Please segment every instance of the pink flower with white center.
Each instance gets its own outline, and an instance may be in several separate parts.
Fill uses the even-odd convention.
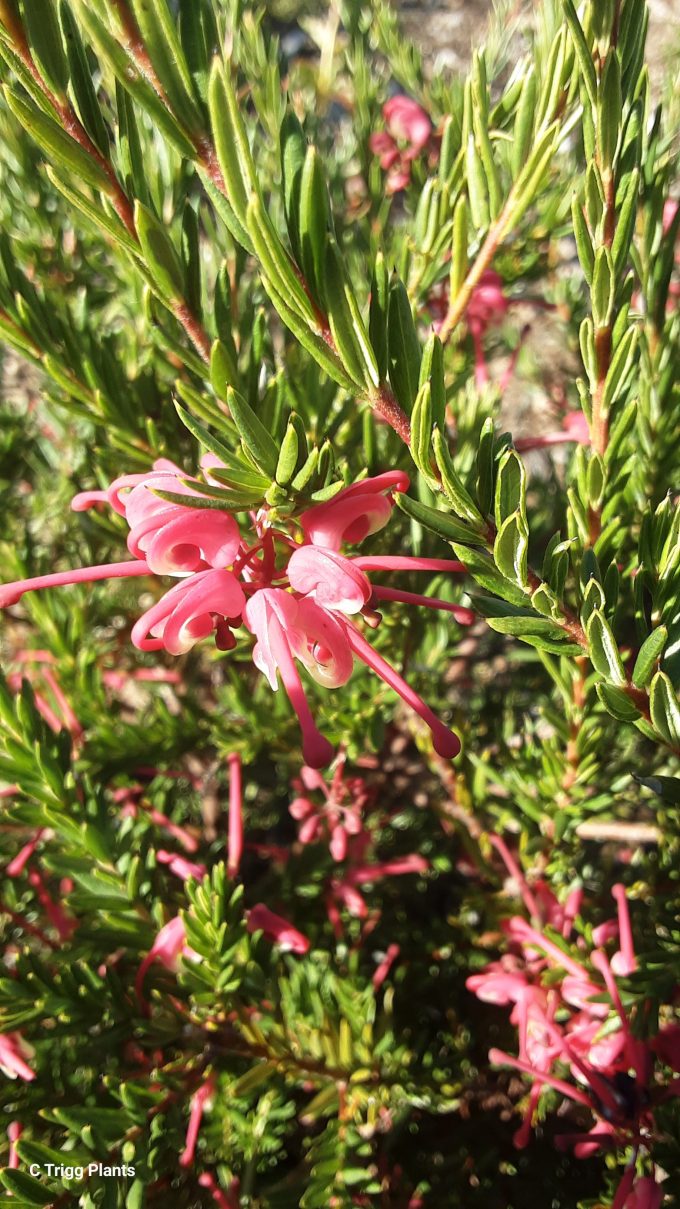
[[[330,501],[316,505],[300,514],[299,521],[308,542],[336,552],[342,544],[358,544],[368,536],[382,529],[388,522],[394,505],[389,493],[393,491],[407,491],[410,478],[402,471],[388,471],[378,476],[361,480],[343,489]]]
[[[131,635],[133,644],[141,650],[153,650],[164,649],[174,655],[186,653],[199,641],[213,632],[217,634],[218,646],[230,639],[229,621],[233,619],[238,625],[245,606],[245,597],[242,587],[232,572],[224,569],[213,569],[199,572],[175,585],[134,624]]]
[[[192,499],[202,499],[184,480],[189,477],[172,463],[160,460],[154,464],[154,471],[144,474],[124,475],[115,480],[105,492],[86,492],[76,496],[72,502],[73,510],[80,511],[104,500],[125,517],[130,527],[127,547],[136,558],[143,559],[154,574],[186,574],[212,567],[230,566],[239,550],[240,534],[232,515],[220,510],[191,505]],[[188,496],[186,506],[162,498],[157,491]]]
[[[432,127],[429,117],[418,103],[402,94],[387,101],[382,108],[387,127],[385,131],[374,132],[370,137],[369,144],[371,151],[380,157],[380,165],[388,173],[385,189],[388,196],[406,187],[409,183],[411,162],[425,150],[430,139]]]
[[[35,1079],[35,1073],[28,1065],[26,1060],[30,1060],[34,1056],[35,1050],[18,1032],[12,1032],[5,1034],[0,1034],[0,1071],[9,1079],[19,1079],[29,1082]]]
[[[296,929],[289,921],[270,910],[265,904],[259,903],[247,912],[247,927],[249,932],[253,933],[261,931],[267,940],[278,945],[285,952],[292,952],[299,955],[307,953],[310,947],[309,939]]]

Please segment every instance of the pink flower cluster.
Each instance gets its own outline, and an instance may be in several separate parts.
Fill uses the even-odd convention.
[[[369,144],[372,153],[380,157],[380,167],[387,172],[385,191],[389,196],[405,188],[409,185],[412,162],[425,151],[431,141],[432,125],[427,113],[412,99],[399,94],[387,101],[383,107],[383,115],[386,125],[386,130],[374,132],[370,137]]]
[[[292,783],[298,794],[289,805],[289,812],[298,824],[298,836],[301,843],[305,845],[324,839],[334,860],[341,861],[346,859],[350,846],[366,838],[362,817],[364,808],[370,799],[370,793],[363,777],[345,777],[345,760],[342,756],[337,762],[329,786],[315,768],[303,767],[299,777]],[[320,794],[322,803],[317,802]]]
[[[206,505],[199,480],[188,478],[176,465],[161,458],[148,473],[121,476],[105,490],[82,493],[72,501],[76,511],[107,502],[129,525],[128,546],[134,560],[46,575],[0,586],[0,608],[15,604],[25,592],[46,587],[111,578],[147,575],[178,577],[179,581],[139,618],[132,630],[133,645],[146,652],[161,649],[178,656],[212,633],[219,649],[227,651],[236,645],[235,630],[244,625],[256,639],[252,659],[276,691],[279,675],[301,724],[305,762],[319,768],[331,760],[334,750],[316,727],[296,666],[300,663],[317,682],[330,689],[347,683],[356,657],[369,666],[421,717],[432,732],[435,751],[449,759],[460,751],[459,738],[444,725],[390,664],[370,645],[355,622],[361,614],[370,626],[380,621],[374,606],[381,600],[399,600],[451,611],[462,625],[472,621],[471,611],[446,602],[373,585],[365,572],[400,570],[456,573],[464,567],[456,561],[401,557],[351,558],[339,552],[343,544],[356,544],[388,523],[393,505],[391,492],[408,488],[408,477],[399,470],[355,482],[328,501],[313,506],[298,516],[296,537],[271,519],[268,508],[251,515],[254,534],[245,540],[232,513]],[[159,491],[186,498],[186,504],[164,498]],[[217,459],[206,458],[206,478]]]
[[[576,1157],[588,1157],[601,1149],[633,1152],[616,1193],[612,1209],[656,1208],[664,1195],[653,1177],[637,1177],[637,1160],[650,1151],[654,1134],[653,1104],[680,1091],[680,1079],[669,1079],[664,1087],[653,1084],[655,1058],[675,1072],[680,1071],[680,1026],[668,1025],[647,1042],[638,1037],[624,1005],[616,978],[631,975],[637,967],[626,893],[621,884],[612,888],[618,916],[592,929],[592,950],[581,936],[575,943],[571,934],[584,897],[581,889],[573,890],[562,904],[542,880],[530,887],[502,839],[492,835],[492,842],[501,856],[522,897],[531,921],[516,914],[502,923],[509,942],[508,951],[479,974],[469,976],[466,985],[480,1000],[512,1008],[510,1019],[518,1031],[518,1056],[494,1048],[489,1055],[491,1063],[508,1066],[529,1076],[532,1081],[523,1123],[514,1136],[516,1147],[527,1146],[541,1093],[547,1086],[590,1111],[595,1121],[587,1132],[564,1133],[555,1140],[560,1148],[572,1148]],[[614,954],[608,954],[605,945],[617,944]]]

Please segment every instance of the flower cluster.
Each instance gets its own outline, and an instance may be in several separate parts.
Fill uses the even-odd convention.
[[[370,150],[380,158],[380,167],[387,172],[385,191],[388,196],[404,189],[409,185],[412,162],[427,149],[431,141],[432,127],[429,117],[417,102],[403,95],[397,95],[386,102],[382,109],[387,129],[372,133],[369,142]]]
[[[654,1133],[654,1104],[677,1092],[680,1081],[672,1079],[663,1087],[653,1083],[656,1058],[673,1071],[680,1071],[680,1026],[668,1025],[647,1042],[639,1038],[625,1008],[616,978],[631,975],[637,967],[626,892],[622,884],[612,887],[618,916],[592,929],[592,947],[581,937],[573,945],[572,931],[584,894],[576,888],[562,904],[542,880],[530,887],[500,836],[490,837],[517,886],[531,919],[515,915],[502,923],[510,951],[467,980],[467,986],[480,1000],[512,1008],[510,1019],[518,1031],[518,1056],[493,1048],[489,1060],[527,1074],[533,1081],[523,1122],[515,1135],[516,1147],[527,1146],[541,1094],[548,1086],[589,1111],[595,1119],[589,1131],[560,1134],[555,1141],[560,1148],[572,1148],[576,1157],[585,1158],[602,1149],[633,1152],[613,1202],[613,1209],[660,1205],[663,1193],[653,1177],[637,1177],[637,1159],[651,1150]],[[616,951],[609,956],[604,946],[616,942]]]
[[[458,739],[364,637],[355,620],[360,614],[373,626],[381,620],[375,606],[382,600],[399,600],[449,610],[462,625],[472,621],[471,611],[443,601],[372,585],[366,571],[414,570],[452,572],[464,570],[456,561],[399,557],[351,558],[339,552],[344,544],[354,545],[384,527],[393,508],[391,492],[409,487],[406,474],[396,470],[353,483],[327,501],[312,506],[297,517],[297,536],[292,536],[265,508],[251,516],[254,532],[245,540],[232,512],[207,506],[199,480],[188,478],[179,467],[161,458],[148,473],[119,476],[105,491],[86,492],[74,497],[73,508],[80,511],[104,502],[125,518],[129,527],[128,546],[134,560],[52,574],[0,586],[0,608],[15,604],[24,592],[45,587],[111,578],[149,575],[177,577],[179,581],[137,620],[132,630],[132,642],[141,651],[163,650],[179,656],[212,633],[219,649],[227,651],[236,645],[235,631],[243,625],[256,638],[252,659],[276,691],[279,675],[301,724],[305,762],[319,768],[333,757],[331,745],[317,730],[296,666],[297,660],[319,684],[332,689],[348,682],[356,656],[375,671],[420,716],[432,732],[435,750],[444,757],[453,758],[461,747]]]

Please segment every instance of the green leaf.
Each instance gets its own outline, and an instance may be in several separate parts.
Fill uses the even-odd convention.
[[[301,126],[296,116],[291,110],[285,114],[280,131],[280,147],[282,174],[284,209],[289,237],[297,263],[302,264],[302,256],[300,230],[300,190],[303,167],[307,150],[307,143]]]
[[[537,87],[535,70],[533,64],[524,77],[514,125],[511,155],[511,166],[514,178],[518,176],[527,158],[534,133],[534,123],[536,115],[536,97]]]
[[[419,389],[413,408],[411,419],[411,441],[409,449],[414,462],[433,488],[437,489],[438,483],[432,472],[430,461],[432,454],[432,428],[433,424],[431,388],[429,382],[425,382]]]
[[[227,400],[232,418],[241,437],[242,443],[264,474],[269,475],[271,480],[275,477],[279,453],[277,446],[270,434],[245,399],[232,388],[228,388]]]
[[[628,695],[621,689],[605,682],[600,682],[595,686],[598,696],[604,706],[613,717],[620,721],[630,723],[635,722],[641,717],[640,712],[635,706]]]
[[[375,261],[372,280],[369,313],[369,337],[375,357],[381,382],[386,381],[388,370],[388,335],[389,274],[383,253],[378,251]]]
[[[426,382],[430,384],[431,390],[433,421],[436,425],[443,428],[445,424],[446,394],[444,368],[444,356],[442,342],[435,333],[431,333],[424,348],[420,366],[419,379],[419,388]]]
[[[494,544],[494,558],[497,566],[505,577],[522,585],[527,584],[528,535],[525,521],[520,512],[516,511],[505,519],[499,529]]]
[[[498,596],[502,599],[519,608],[525,608],[527,601],[527,596],[517,585],[509,580],[499,571],[492,558],[484,551],[464,546],[455,540],[452,544],[456,556],[464,562],[468,571],[482,587]]]
[[[463,193],[459,198],[454,209],[451,256],[451,263],[449,281],[449,300],[455,299],[458,295],[468,272],[468,203],[467,198]]]
[[[388,336],[389,370],[390,381],[398,401],[406,413],[410,415],[417,393],[420,371],[421,351],[408,296],[403,282],[397,278],[390,286],[388,317]]]
[[[185,426],[205,449],[211,452],[227,465],[235,464],[234,453],[217,438],[212,435],[192,414],[175,401],[175,408],[181,421]]]
[[[487,516],[491,510],[494,487],[494,475],[495,463],[494,458],[495,442],[494,427],[492,418],[488,416],[482,427],[477,455],[477,494],[480,510],[483,516]]]
[[[333,238],[327,237],[324,273],[324,298],[327,308],[329,322],[335,345],[349,374],[368,389],[379,386],[378,369],[361,315],[345,272],[337,244]]]
[[[24,23],[32,56],[51,89],[58,97],[64,98],[69,80],[69,71],[54,0],[23,0]]]
[[[665,776],[642,777],[633,772],[632,775],[637,782],[650,790],[665,801],[669,802],[674,805],[680,805],[680,778]]]
[[[290,417],[279,452],[275,477],[278,484],[285,486],[290,482],[297,469],[300,447],[297,426]]]
[[[209,84],[208,99],[211,123],[218,160],[226,186],[228,199],[239,222],[243,227],[247,227],[246,216],[250,196],[259,191],[250,147],[231,80],[217,58],[214,63]]]
[[[436,428],[433,438],[433,445],[436,461],[441,477],[442,486],[446,495],[457,514],[471,524],[480,534],[484,533],[485,525],[482,515],[465,487],[456,470],[446,442],[440,430]]]
[[[13,1170],[7,1168],[0,1170],[0,1181],[18,1200],[14,1203],[18,1205],[52,1205],[60,1194],[60,1189],[50,1188],[20,1169]]]
[[[299,239],[300,243],[301,264],[305,277],[317,297],[323,297],[325,245],[330,226],[330,212],[326,185],[318,153],[313,146],[309,146],[305,158],[300,181]]]
[[[526,472],[523,462],[515,450],[510,449],[503,454],[498,465],[495,492],[495,515],[496,525],[499,529],[506,518],[514,512],[518,512],[526,521]]]
[[[253,195],[247,207],[246,221],[249,234],[256,253],[261,262],[265,273],[279,295],[285,299],[288,307],[296,312],[312,331],[319,331],[319,321],[313,305],[305,291],[288,253],[287,253],[258,196]]]
[[[68,202],[83,214],[94,226],[107,235],[116,243],[138,258],[140,254],[139,246],[117,215],[107,213],[99,200],[95,200],[82,194],[72,187],[70,174],[61,175],[59,171],[50,165],[47,165],[45,171],[52,184],[61,192]]]
[[[592,288],[592,303],[593,321],[596,328],[604,328],[610,323],[614,304],[616,280],[611,254],[607,247],[602,246],[597,249],[594,266]]]
[[[302,319],[298,313],[289,307],[286,298],[276,289],[267,275],[263,274],[263,284],[281,318],[300,343],[313,357],[330,378],[348,391],[355,393],[362,390],[361,384],[351,378],[338,356],[329,346],[322,337],[310,328],[306,321]]]
[[[661,625],[650,633],[640,648],[634,667],[632,675],[632,682],[637,687],[643,689],[647,686],[653,675],[662,656],[668,637],[667,627]]]
[[[578,193],[574,193],[572,201],[572,218],[575,240],[580,263],[587,283],[592,284],[594,264],[594,252],[593,243],[587,226]]]
[[[597,79],[591,51],[586,41],[585,35],[572,0],[562,0],[566,20],[572,37],[582,76],[591,105],[596,106]]]
[[[97,97],[90,68],[77,23],[66,0],[59,0],[59,16],[65,41],[71,87],[76,108],[82,123],[93,142],[107,159],[109,158],[109,137]]]
[[[189,129],[201,131],[201,117],[193,97],[193,82],[178,35],[176,25],[165,0],[132,0],[134,11],[146,50],[169,101],[170,107]]]
[[[611,249],[614,266],[616,273],[620,274],[628,258],[637,212],[637,207],[640,183],[640,169],[636,166],[630,174],[621,203],[618,215]]]
[[[226,401],[228,388],[231,386],[237,389],[239,382],[239,376],[238,367],[227,344],[220,340],[216,340],[211,347],[210,373],[211,383],[216,394],[221,400]]]
[[[610,46],[603,70],[597,100],[597,135],[600,157],[600,163],[605,169],[612,170],[618,141],[622,112],[621,79],[620,61],[616,48]]]
[[[663,671],[658,671],[652,679],[649,692],[651,720],[656,730],[667,742],[676,747],[680,746],[680,708],[676,694],[669,677]]]
[[[57,163],[67,169],[75,179],[103,192],[112,194],[114,187],[101,166],[53,120],[5,86],[3,90],[9,107],[22,126]]]
[[[437,510],[426,505],[417,500],[399,493],[394,493],[394,502],[409,517],[438,535],[448,541],[468,542],[472,543],[480,541],[478,535],[469,529],[461,522],[451,517],[448,513]]]
[[[157,287],[162,300],[176,303],[183,299],[184,285],[182,268],[178,254],[165,227],[148,208],[136,200],[134,214],[135,224],[146,263],[150,274]]]
[[[626,684],[626,678],[620,655],[610,626],[599,609],[595,609],[587,622],[585,627],[589,645],[590,658],[596,670],[614,684],[620,686]]]

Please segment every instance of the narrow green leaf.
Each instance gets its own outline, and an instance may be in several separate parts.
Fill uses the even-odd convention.
[[[284,209],[289,237],[297,263],[302,264],[302,249],[300,231],[300,191],[303,166],[307,150],[307,143],[301,126],[295,114],[290,110],[285,113],[280,132],[280,148],[283,190]]]
[[[632,675],[632,682],[637,687],[643,689],[647,686],[658,667],[668,636],[667,628],[661,625],[650,633],[640,648],[634,667]]]
[[[528,536],[526,526],[526,522],[519,511],[506,517],[499,529],[494,544],[494,559],[500,571],[505,577],[522,585],[527,585]]]
[[[621,80],[620,60],[616,48],[610,47],[606,58],[597,99],[597,135],[601,164],[605,169],[612,170],[617,147],[622,111]]]
[[[231,388],[228,388],[227,399],[232,418],[238,430],[245,448],[251,455],[262,472],[271,478],[275,477],[279,451],[270,434],[244,398]]]
[[[276,482],[284,487],[290,482],[297,468],[299,451],[299,440],[296,425],[291,419],[288,423],[280,449],[276,469]]]
[[[622,689],[605,682],[597,682],[596,689],[598,696],[602,703],[610,714],[619,721],[630,723],[636,722],[641,716],[639,711],[632,702],[630,698]]]
[[[526,520],[526,471],[523,463],[516,451],[511,449],[502,455],[498,465],[495,492],[495,519],[497,528],[500,528],[506,518],[516,511]]]
[[[595,609],[586,624],[586,634],[588,639],[590,658],[596,670],[614,684],[620,686],[626,684],[626,678],[622,662],[611,627],[599,609]]]
[[[52,92],[62,99],[65,95],[69,79],[69,69],[58,20],[55,0],[23,0],[24,23],[32,55],[41,73],[51,88]]]
[[[304,289],[288,254],[285,249],[258,196],[253,194],[247,207],[246,214],[247,228],[257,255],[262,264],[264,271],[279,295],[285,298],[289,309],[294,310],[307,324],[313,331],[318,331],[319,322],[312,303]]]
[[[211,383],[216,394],[221,400],[226,401],[228,387],[238,388],[239,382],[238,367],[229,346],[219,339],[213,343],[211,350],[210,371]]]
[[[5,1168],[0,1170],[0,1182],[17,1198],[16,1205],[51,1205],[56,1201],[60,1193],[61,1189],[52,1189],[20,1169]]]
[[[572,217],[575,240],[580,263],[588,285],[592,284],[594,264],[594,248],[582,209],[578,194],[574,193],[572,201]]]
[[[389,298],[388,325],[389,372],[391,385],[400,404],[407,414],[411,412],[418,388],[421,356],[421,351],[408,296],[403,282],[397,278],[391,284]]]
[[[485,528],[483,517],[463,483],[456,470],[446,442],[440,430],[436,429],[433,438],[433,446],[437,465],[441,475],[442,486],[446,495],[458,515],[473,526],[481,534]]]
[[[147,207],[136,200],[134,213],[135,225],[148,269],[162,299],[166,301],[175,302],[182,300],[184,292],[184,285],[182,268],[178,254],[165,227]]]
[[[389,294],[389,273],[382,252],[377,252],[372,278],[369,314],[369,337],[376,361],[381,382],[386,381],[388,370],[388,316]]]
[[[586,41],[585,35],[577,14],[573,0],[562,0],[565,15],[574,44],[575,49],[587,93],[592,106],[596,106],[597,79],[591,51]]]
[[[463,193],[459,198],[454,209],[453,224],[453,233],[451,253],[451,264],[449,280],[450,290],[449,294],[450,300],[457,297],[467,274],[469,262],[468,255],[468,203],[467,198]]]
[[[394,500],[398,507],[410,518],[449,542],[474,543],[479,541],[478,535],[471,531],[461,522],[452,517],[447,513],[435,509],[417,500],[399,493],[395,493]]]
[[[178,36],[176,24],[165,0],[132,0],[134,11],[146,50],[173,110],[189,130],[201,130],[201,116],[195,102],[193,80]]]
[[[534,124],[536,116],[536,100],[537,86],[535,70],[533,64],[524,77],[514,125],[511,155],[511,165],[514,178],[518,176],[527,158],[534,134]]]
[[[57,163],[67,169],[75,179],[105,193],[112,193],[113,186],[100,165],[53,120],[5,86],[3,90],[9,107],[22,126]]]
[[[218,160],[224,179],[230,204],[239,222],[247,228],[246,214],[250,197],[258,188],[250,146],[231,81],[222,65],[215,59],[209,84],[208,99],[211,123]]]
[[[480,586],[494,594],[510,604],[521,609],[525,608],[527,603],[527,597],[524,591],[500,572],[490,555],[482,550],[463,545],[456,539],[452,544],[455,554],[465,565],[469,572]]]
[[[675,747],[680,746],[680,708],[676,694],[669,677],[663,671],[658,671],[652,679],[649,692],[650,698],[650,712],[653,725],[666,741]]]
[[[326,239],[330,226],[330,213],[327,190],[319,155],[314,146],[308,146],[300,180],[299,236],[302,261],[301,266],[308,282],[312,287],[317,298],[323,296],[324,263]]]

